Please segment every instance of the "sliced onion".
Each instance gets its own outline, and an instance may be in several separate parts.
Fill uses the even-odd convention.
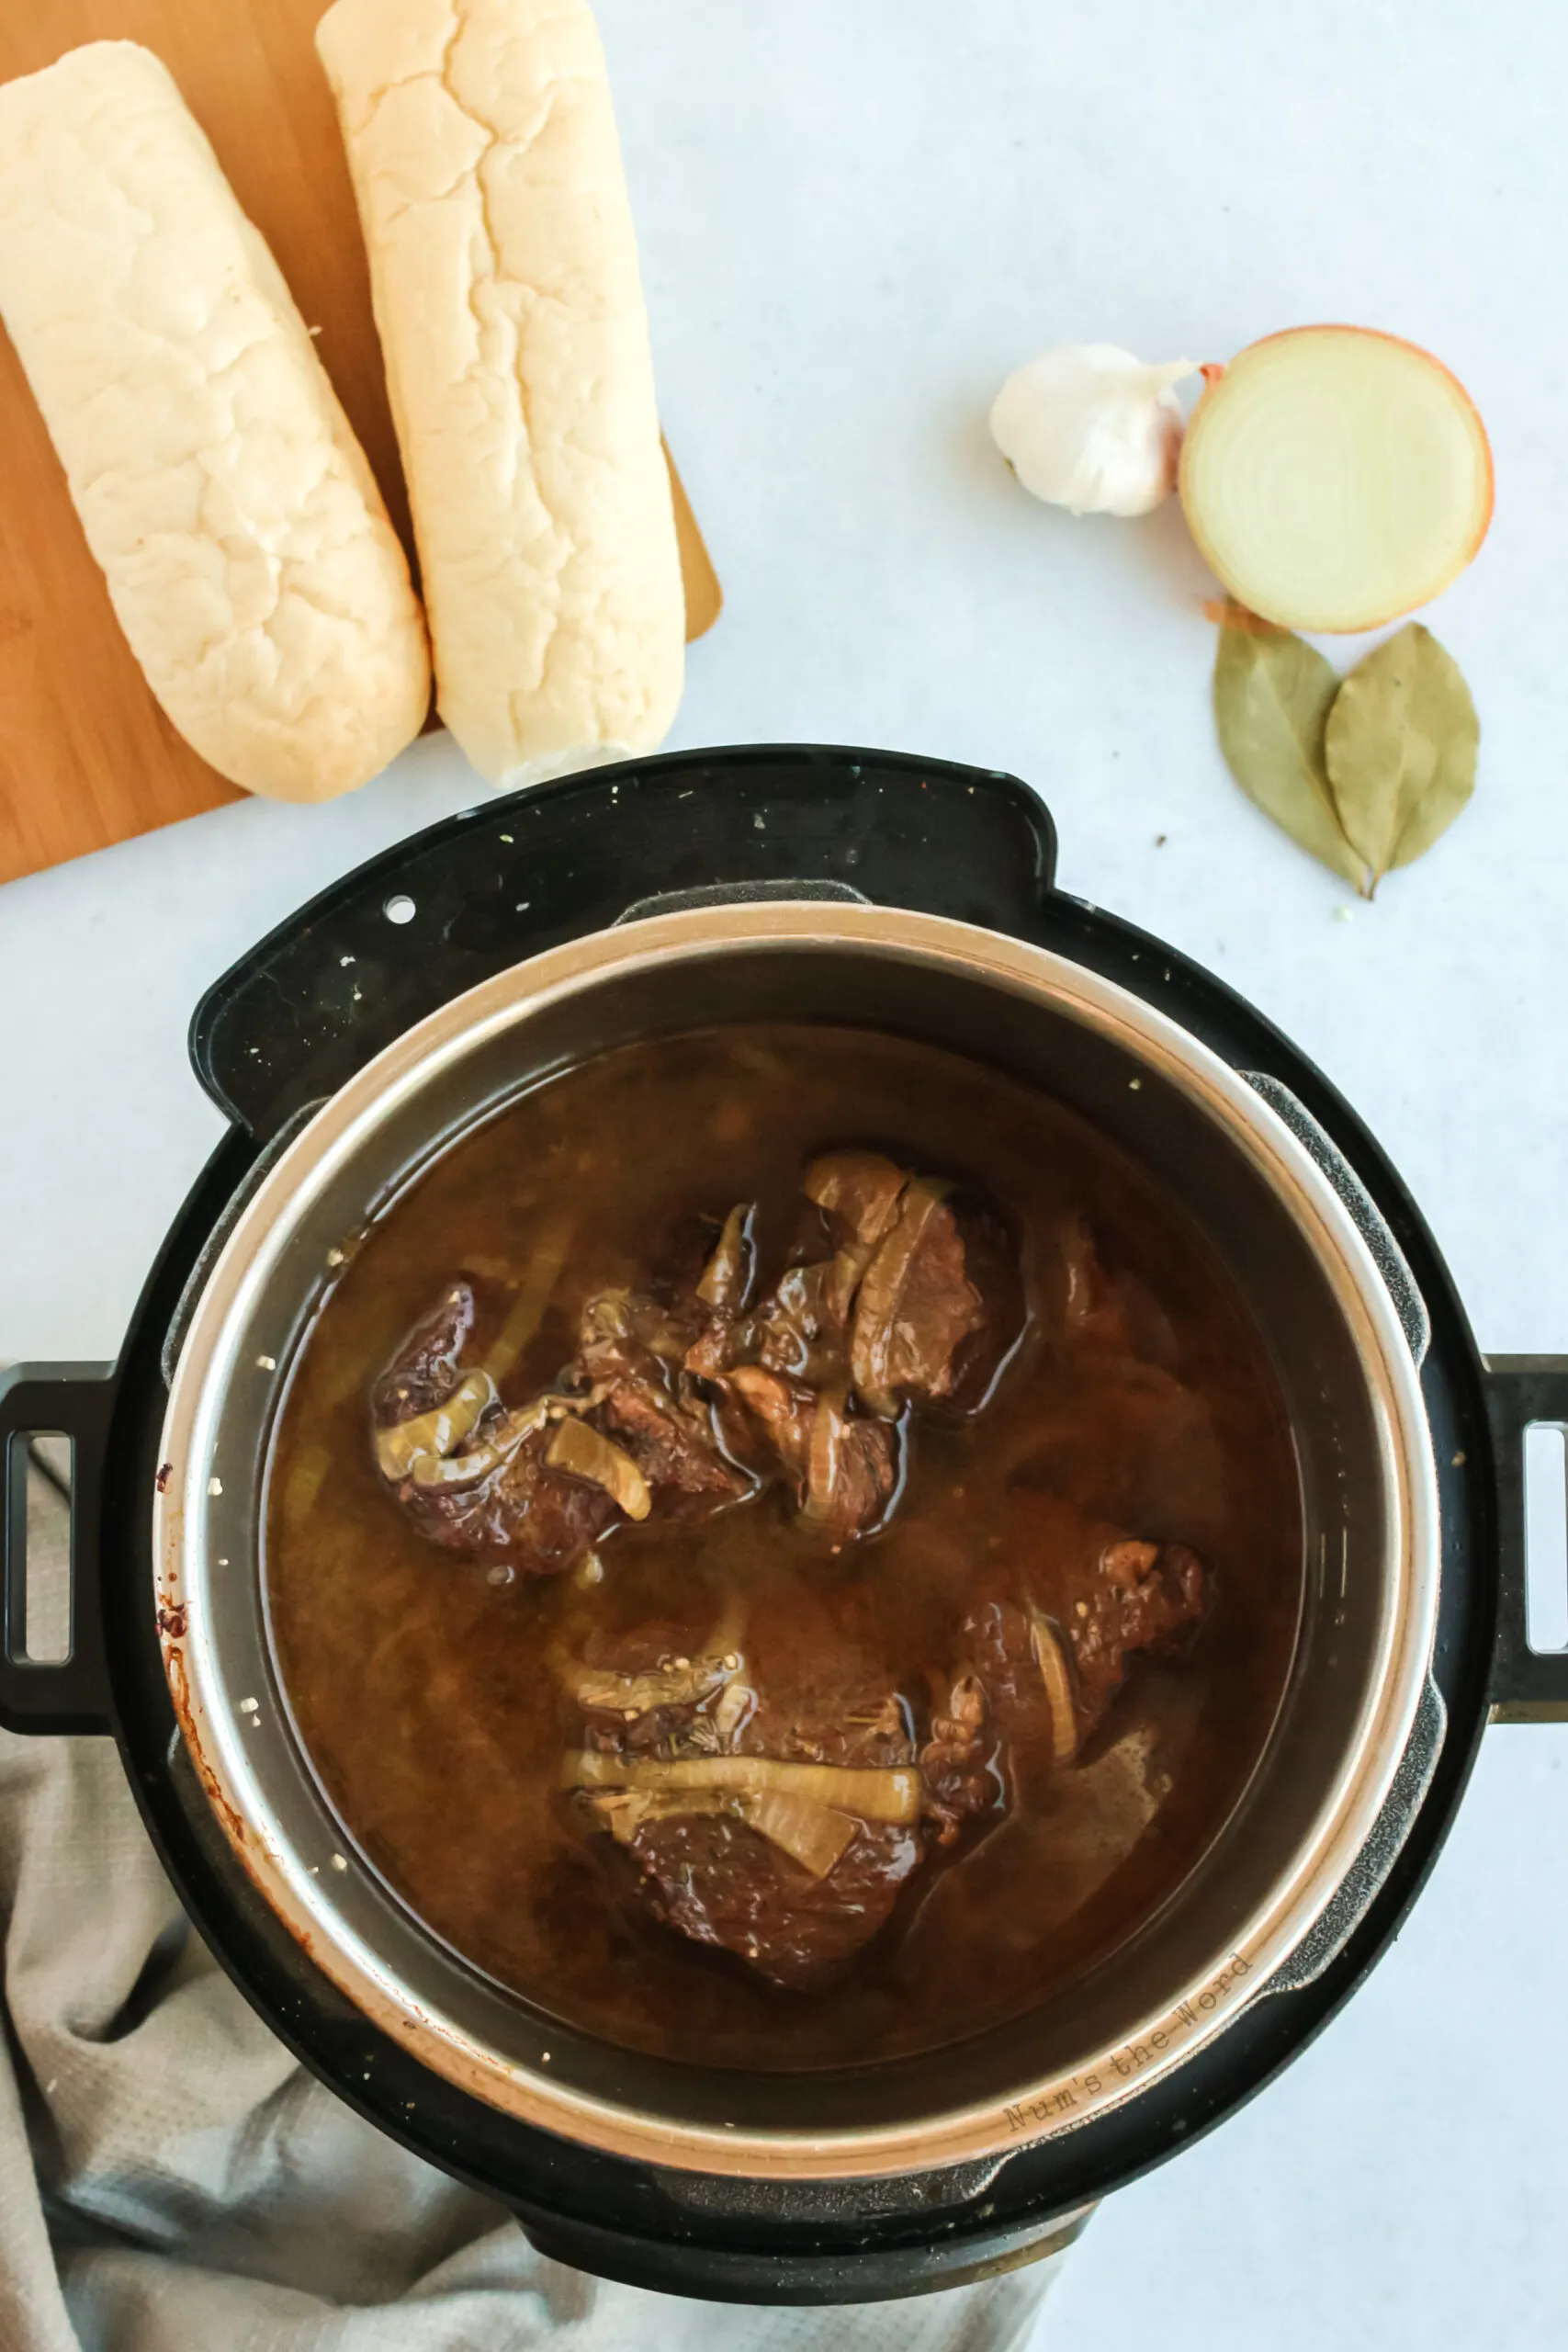
[[[630,1456],[590,1425],[573,1417],[558,1422],[546,1456],[547,1464],[601,1487],[632,1521],[645,1520],[651,1510],[651,1496],[643,1475]]]
[[[672,1790],[716,1789],[757,1797],[773,1792],[794,1795],[866,1819],[912,1825],[919,1815],[920,1780],[913,1769],[839,1767],[748,1755],[663,1758],[570,1750],[562,1760],[562,1787],[626,1788],[661,1792]]]
[[[731,1679],[727,1683],[711,1711],[711,1722],[719,1750],[728,1750],[732,1746],[736,1735],[757,1707],[756,1694],[750,1685],[738,1679]],[[740,1664],[739,1657],[732,1653],[737,1677]]]
[[[444,1459],[467,1438],[497,1400],[495,1386],[488,1372],[469,1373],[437,1408],[377,1430],[375,1440],[378,1465],[383,1476],[394,1483],[405,1477],[422,1458]]]
[[[837,1515],[840,1507],[837,1493],[842,1447],[847,1434],[846,1392],[842,1388],[820,1393],[812,1423],[801,1515],[807,1521],[818,1524],[829,1522]]]
[[[776,1792],[755,1795],[716,1789],[684,1789],[659,1792],[640,1790],[599,1791],[586,1799],[595,1818],[621,1843],[630,1845],[644,1826],[667,1820],[720,1815],[738,1820],[775,1845],[816,1878],[824,1879],[832,1871],[857,1833],[857,1821],[812,1800]]]
[[[890,1229],[908,1175],[882,1153],[852,1150],[824,1155],[808,1165],[802,1182],[803,1193],[828,1215],[838,1218],[852,1241],[873,1245]]]
[[[489,1477],[513,1458],[528,1436],[545,1424],[548,1417],[545,1400],[540,1398],[528,1407],[488,1423],[484,1441],[467,1453],[443,1458],[428,1453],[412,1461],[409,1475],[412,1485],[423,1491],[443,1491],[476,1484]]]
[[[323,1444],[312,1443],[303,1447],[290,1468],[285,1487],[284,1508],[286,1519],[297,1522],[308,1516],[313,1508],[333,1459],[331,1449]]]
[[[859,1284],[874,1252],[875,1243],[853,1242],[840,1247],[825,1268],[822,1294],[824,1306],[832,1321],[842,1324],[849,1317]]]
[[[572,1220],[562,1214],[547,1222],[536,1242],[504,1323],[488,1355],[489,1369],[498,1384],[505,1380],[541,1324],[566,1261],[572,1237]]]
[[[816,1878],[827,1878],[857,1834],[858,1823],[841,1812],[807,1798],[778,1791],[768,1791],[760,1795],[740,1798],[738,1806],[739,1816],[751,1828],[773,1843]]]
[[[747,1227],[754,1204],[744,1203],[736,1204],[728,1215],[716,1246],[696,1287],[696,1297],[715,1310],[739,1309],[748,1285],[750,1254]]]
[[[658,1793],[645,1791],[608,1791],[593,1794],[587,1801],[595,1817],[620,1843],[630,1844],[639,1830],[649,1822],[706,1815],[733,1813],[734,1800],[719,1791],[680,1791]]]
[[[1427,351],[1393,336],[1351,326],[1300,328],[1264,339],[1245,350],[1210,382],[1188,426],[1179,483],[1185,517],[1201,552],[1235,600],[1267,620],[1295,629],[1339,632],[1373,628],[1436,597],[1474,557],[1487,531],[1493,504],[1492,457],[1479,414],[1456,378]]]
[[[1057,1762],[1068,1761],[1077,1751],[1078,1742],[1077,1714],[1069,1672],[1062,1645],[1053,1627],[1043,1616],[1034,1612],[1031,1621],[1032,1645],[1043,1681],[1050,1708],[1053,1754]]]
[[[641,1714],[655,1708],[695,1705],[730,1680],[734,1671],[723,1656],[675,1660],[639,1673],[626,1674],[592,1668],[558,1653],[550,1661],[561,1684],[584,1710],[613,1713],[619,1715]]]
[[[851,1365],[854,1385],[864,1406],[884,1419],[897,1419],[899,1403],[892,1388],[892,1354],[897,1332],[898,1310],[910,1269],[931,1218],[952,1187],[942,1180],[920,1177],[908,1185],[897,1220],[879,1246],[860,1284],[851,1340]]]

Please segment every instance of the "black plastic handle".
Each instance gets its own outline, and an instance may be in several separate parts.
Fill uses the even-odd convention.
[[[193,1017],[189,1047],[198,1080],[226,1114],[264,1142],[309,1100],[331,1095],[378,1052],[441,1004],[525,958],[638,913],[708,897],[854,896],[1027,936],[1053,884],[1056,837],[1048,812],[1029,787],[1005,774],[882,752],[813,746],[758,746],[688,752],[603,768],[485,802],[399,844],[334,885],[254,947],[208,991]]]
[[[1528,1559],[1525,1474],[1525,1436],[1529,1427],[1544,1425],[1568,1430],[1568,1356],[1487,1358],[1486,1392],[1495,1464],[1499,1558],[1499,1590],[1496,1637],[1489,1690],[1494,1720],[1506,1722],[1568,1722],[1568,1650],[1542,1654],[1529,1645],[1527,1611]]]
[[[107,1734],[113,1726],[97,1579],[103,1468],[116,1392],[112,1366],[92,1363],[16,1365],[0,1376],[0,1726],[24,1734]],[[27,1439],[44,1432],[62,1432],[73,1441],[70,1536],[70,1621],[68,1656],[60,1661],[33,1662],[26,1656]]]

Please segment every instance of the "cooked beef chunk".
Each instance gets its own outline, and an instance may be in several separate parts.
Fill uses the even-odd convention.
[[[702,1514],[742,1498],[781,1469],[794,1486],[801,1516],[836,1547],[880,1525],[898,1487],[903,1407],[953,1397],[977,1340],[1017,1317],[1018,1269],[998,1226],[977,1213],[961,1219],[942,1182],[915,1176],[874,1152],[840,1152],[813,1160],[804,1178],[818,1250],[831,1241],[833,1257],[787,1266],[768,1295],[748,1312],[754,1274],[753,1204],[735,1204],[718,1227],[698,1227],[641,1288],[605,1289],[589,1296],[581,1313],[577,1351],[553,1391],[512,1412],[500,1393],[517,1350],[465,1366],[479,1314],[471,1283],[456,1279],[378,1384],[374,1398],[378,1467],[420,1532],[448,1548],[506,1554],[537,1571],[570,1566],[620,1518]]]
[[[811,1450],[811,1436],[818,1400],[814,1390],[755,1365],[740,1365],[729,1376],[728,1386],[739,1395],[765,1434],[780,1463],[795,1476],[802,1495]]]
[[[893,1419],[904,1398],[940,1399],[953,1392],[958,1351],[986,1321],[982,1300],[966,1273],[964,1243],[942,1186],[918,1179],[907,1188],[897,1217],[865,1270],[856,1296],[851,1347],[852,1372],[858,1393],[873,1412]]]
[[[1204,1569],[1197,1554],[1183,1544],[1158,1544],[1125,1539],[1109,1544],[1101,1555],[1099,1575],[1085,1613],[1077,1613],[1068,1629],[1081,1703],[1097,1721],[1122,1681],[1128,1654],[1168,1647],[1199,1621],[1204,1609]]]
[[[476,1316],[475,1294],[469,1282],[458,1278],[450,1283],[434,1309],[414,1328],[371,1391],[372,1413],[378,1427],[389,1427],[424,1414],[442,1404],[457,1384],[459,1357],[473,1330]]]
[[[1171,1647],[1198,1623],[1206,1605],[1205,1573],[1197,1554],[1184,1544],[1144,1542],[1083,1516],[1057,1498],[1021,1491],[1013,1496],[1011,1553],[1007,1566],[983,1580],[965,1614],[962,1634],[1002,1736],[1014,1742],[1047,1742],[1058,1762],[1069,1758],[1100,1724],[1122,1680],[1130,1655]]]
[[[1033,1635],[1034,1612],[1027,1600],[1017,1598],[1017,1581],[994,1579],[999,1589],[972,1595],[963,1620],[960,1639],[980,1681],[996,1723],[1009,1742],[1051,1742],[1055,1733],[1072,1752],[1078,1738],[1075,1697],[1068,1724],[1063,1725],[1044,1683]]]
[[[840,1383],[848,1377],[848,1299],[838,1290],[839,1261],[831,1261],[790,1267],[734,1342],[735,1359],[751,1356],[766,1369],[814,1385]]]
[[[932,1716],[929,1739],[920,1751],[919,1761],[925,1786],[925,1809],[938,1822],[937,1842],[944,1846],[953,1843],[967,1818],[996,1809],[1004,1792],[996,1735],[989,1725],[985,1686],[973,1671],[960,1674],[953,1681],[943,1711]]]
[[[1022,1327],[1023,1303],[1016,1253],[997,1221],[975,1204],[954,1204],[944,1182],[909,1174],[878,1153],[850,1151],[824,1156],[807,1166],[802,1188],[825,1218],[834,1255],[792,1263],[749,1317],[716,1317],[686,1359],[688,1369],[715,1379],[735,1365],[752,1364],[822,1391],[852,1385],[859,1401],[883,1419],[895,1419],[905,1402],[928,1403],[953,1397],[976,1363],[988,1379]]]
[[[757,1366],[741,1365],[729,1375],[729,1384],[765,1432],[778,1459],[794,1482],[802,1517],[840,1542],[874,1528],[883,1518],[897,1484],[898,1436],[888,1424],[850,1414],[845,1393],[818,1392]]]
[[[579,1565],[604,1532],[622,1516],[614,1496],[603,1485],[550,1466],[547,1459],[555,1431],[542,1421],[514,1444],[508,1423],[495,1424],[498,1435],[473,1454],[439,1463],[439,1470],[452,1475],[435,1483],[411,1476],[394,1488],[396,1498],[419,1533],[432,1544],[470,1554],[502,1558],[531,1573],[554,1575]]]
[[[642,1896],[656,1917],[693,1939],[724,1948],[783,1985],[811,1986],[838,1973],[884,1922],[923,1855],[922,1821],[940,1848],[1001,1821],[1010,1803],[1010,1746],[1028,1770],[1070,1761],[1105,1716],[1132,1653],[1167,1647],[1197,1621],[1205,1601],[1202,1565],[1185,1545],[1148,1544],[1084,1517],[1058,1499],[1024,1491],[1011,1498],[1013,1555],[983,1578],[955,1634],[961,1668],[938,1688],[918,1747],[908,1702],[855,1647],[853,1597],[814,1601],[804,1589],[745,1624],[738,1615],[719,1632],[668,1623],[630,1634],[590,1636],[581,1659],[557,1667],[579,1713],[562,1779],[592,1829],[608,1832],[638,1865]],[[822,1401],[757,1366],[730,1375],[753,1408],[771,1412],[773,1441],[786,1460],[808,1457]]]
[[[645,1374],[657,1364],[679,1363],[706,1325],[706,1313],[694,1298],[672,1305],[646,1293],[619,1289],[596,1293],[585,1303],[580,1321],[577,1365],[586,1383],[604,1383],[626,1374]]]
[[[851,1413],[845,1391],[823,1391],[818,1397],[806,1474],[802,1516],[836,1542],[863,1533],[881,1523],[895,1492],[898,1472],[898,1433],[890,1425]]]
[[[590,1646],[586,1659],[557,1666],[561,1681],[585,1717],[582,1747],[568,1755],[563,1778],[592,1829],[608,1831],[637,1861],[642,1896],[656,1917],[693,1939],[724,1948],[777,1983],[801,1988],[830,1980],[886,1922],[899,1890],[921,1860],[921,1783],[899,1697],[805,1604],[737,1634],[698,1637],[669,1625]]]
[[[652,1298],[624,1292],[600,1294],[584,1309],[580,1351],[558,1388],[508,1411],[485,1369],[463,1370],[460,1355],[477,1319],[472,1289],[455,1282],[382,1377],[374,1393],[377,1462],[395,1498],[423,1537],[446,1548],[505,1558],[533,1573],[556,1573],[578,1565],[611,1526],[659,1509],[686,1511],[720,1507],[750,1490],[750,1477],[724,1458],[708,1408],[682,1392],[675,1368],[697,1325]]]
[[[836,1243],[871,1247],[890,1229],[908,1180],[908,1172],[880,1153],[852,1150],[820,1156],[807,1167],[801,1189],[828,1216]]]
[[[643,1374],[626,1374],[609,1385],[601,1408],[604,1424],[624,1445],[645,1476],[657,1506],[679,1512],[694,1502],[708,1509],[750,1492],[755,1482],[721,1453],[711,1410],[696,1400],[671,1392]]]
[[[596,1384],[600,1419],[637,1462],[660,1508],[685,1511],[737,1499],[751,1490],[755,1481],[726,1457],[712,1411],[682,1369],[712,1310],[695,1300],[670,1306],[645,1294],[609,1291],[590,1299],[582,1314],[578,1376]]]
[[[840,1860],[820,1879],[741,1821],[709,1813],[648,1821],[629,1839],[653,1917],[695,1941],[717,1946],[752,1963],[758,1973],[792,1990],[812,1990],[840,1975],[890,1916],[900,1889],[917,1868],[922,1849],[917,1829],[860,1821]]]
[[[740,1751],[847,1772],[901,1770],[913,1763],[915,1747],[908,1708],[882,1664],[858,1649],[837,1618],[810,1603],[803,1591],[787,1607],[777,1604],[746,1629],[740,1650],[758,1702],[736,1734]]]
[[[585,1713],[584,1748],[610,1754],[688,1755],[730,1752],[741,1720],[755,1709],[756,1701],[744,1675],[745,1661],[739,1650],[724,1648],[727,1630],[655,1622],[615,1637],[591,1626],[580,1657],[555,1657],[555,1672],[566,1694]]]
[[[987,1320],[985,1305],[967,1271],[964,1243],[943,1182],[910,1174],[880,1154],[850,1151],[825,1156],[808,1167],[803,1187],[826,1215],[838,1250],[822,1270],[819,1316],[830,1323],[852,1317],[849,1359],[855,1386],[868,1408],[885,1418],[893,1419],[904,1398],[938,1399],[952,1393],[959,1352]]]

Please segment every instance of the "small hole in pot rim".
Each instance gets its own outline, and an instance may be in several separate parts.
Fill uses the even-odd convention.
[[[383,907],[383,914],[389,922],[400,926],[412,921],[417,911],[416,902],[405,894],[396,894],[388,899]]]

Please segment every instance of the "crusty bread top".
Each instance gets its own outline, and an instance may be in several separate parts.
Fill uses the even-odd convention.
[[[371,262],[376,310],[415,524],[434,646],[439,711],[475,763],[493,781],[559,766],[597,747],[651,748],[665,733],[680,697],[685,616],[671,493],[660,440],[645,306],[603,52],[590,7],[580,0],[340,0],[319,24],[317,44],[338,100]]]
[[[248,788],[296,799],[320,799],[366,781],[418,731],[428,706],[428,660],[422,615],[373,477],[265,243],[240,209],[206,140],[161,61],[132,42],[101,42],[71,52],[46,70],[0,87],[0,308],[39,401],[122,626],[160,701],[182,734],[221,773]]]

